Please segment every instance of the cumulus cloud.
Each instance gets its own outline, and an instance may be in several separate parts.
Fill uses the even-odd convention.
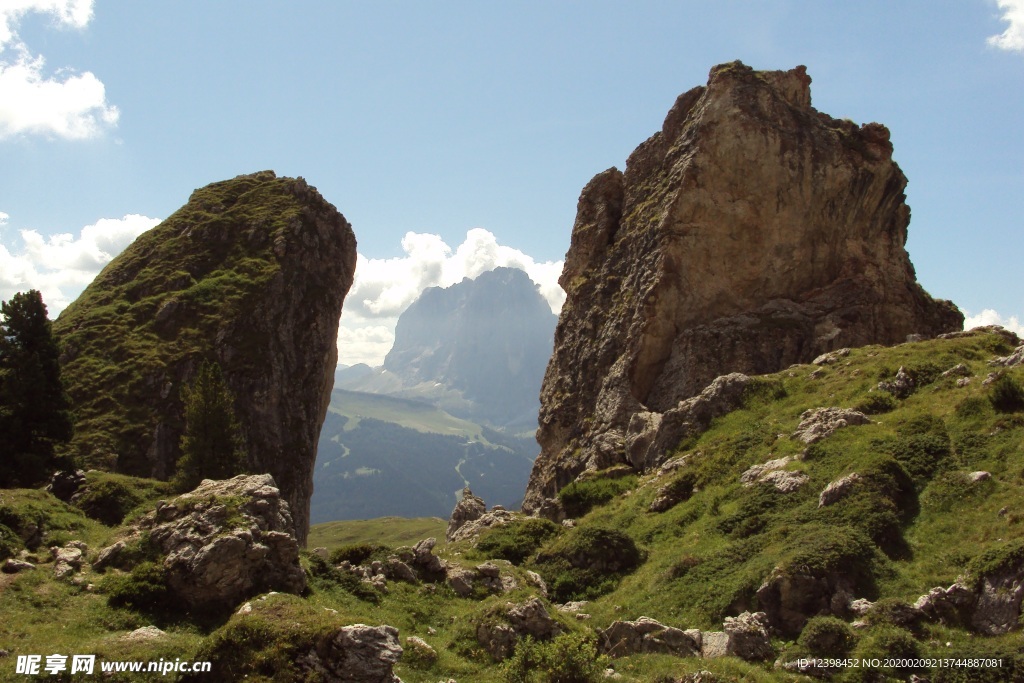
[[[514,267],[524,270],[539,287],[540,292],[554,312],[559,312],[566,296],[557,283],[562,267],[562,261],[539,262],[519,250],[499,244],[495,236],[485,229],[475,228],[468,232],[464,241],[454,249],[436,235],[410,232],[403,237],[401,244],[404,256],[386,259],[372,259],[358,255],[354,284],[346,299],[339,336],[339,363],[349,365],[361,362],[379,366],[394,340],[394,329],[398,317],[426,288],[436,286],[447,287],[499,267]]]
[[[0,244],[0,299],[8,299],[16,292],[37,288],[42,294],[51,318],[55,317],[91,282],[104,266],[133,241],[136,237],[161,221],[134,213],[119,219],[102,219],[82,229],[77,237],[69,233],[45,237],[35,230],[20,230],[21,247],[13,250],[4,244]]]
[[[1024,325],[1018,317],[1014,315],[1005,318],[996,311],[992,309],[986,309],[975,315],[965,315],[964,329],[969,330],[979,326],[998,325],[1019,335],[1024,337]]]
[[[996,0],[999,8],[1002,12],[1001,19],[1009,24],[1003,33],[989,37],[987,41],[990,45],[1006,50],[1024,52],[1024,0]]]
[[[35,12],[49,15],[58,27],[82,30],[92,18],[93,0],[5,0],[0,6],[0,139],[26,133],[52,135],[67,139],[83,139],[96,136],[106,128],[116,124],[120,115],[117,107],[107,103],[104,84],[91,72],[76,74],[64,68],[51,76],[45,73],[45,59],[40,55],[33,55],[16,31],[24,14]]]

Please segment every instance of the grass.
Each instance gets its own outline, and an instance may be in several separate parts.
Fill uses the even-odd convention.
[[[326,547],[329,551],[345,546],[363,543],[384,545],[394,547],[413,544],[425,538],[433,537],[443,542],[448,522],[437,517],[421,518],[385,517],[367,520],[335,521],[311,526],[308,541],[308,547]]]

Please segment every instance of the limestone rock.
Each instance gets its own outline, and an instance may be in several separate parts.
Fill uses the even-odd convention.
[[[962,328],[963,317],[951,303],[932,300],[919,285],[905,249],[910,212],[905,203],[906,178],[893,160],[888,129],[875,123],[860,126],[822,114],[810,106],[810,79],[802,66],[790,71],[758,72],[737,62],[713,67],[707,84],[680,95],[659,131],[630,154],[624,172],[612,168],[594,177],[583,190],[560,283],[567,293],[555,336],[555,348],[542,387],[538,436],[541,452],[534,466],[522,510],[535,514],[582,471],[628,462],[641,469],[652,461],[651,438],[663,429],[652,414],[630,425],[635,415],[667,413],[719,376],[734,372],[753,374],[772,372],[844,347],[901,343],[912,332],[930,336]],[[626,448],[618,452],[599,449],[600,435],[623,435]]]
[[[970,626],[976,631],[990,635],[1003,634],[1017,627],[1021,614],[1021,606],[1024,599],[1024,567],[1019,566],[981,577],[977,598],[970,620]]]
[[[741,474],[740,481],[745,486],[751,486],[759,482],[764,476],[773,471],[783,469],[787,464],[793,460],[789,455],[785,457],[771,460],[757,465],[753,465]]]
[[[849,426],[868,424],[872,421],[864,414],[855,410],[832,407],[810,409],[801,414],[801,421],[792,437],[809,445],[825,439],[839,429]]]
[[[476,538],[487,529],[504,526],[521,517],[519,513],[501,509],[496,506],[492,510],[483,514],[478,518],[467,521],[456,529],[451,535],[449,541],[462,541]]]
[[[541,600],[535,597],[519,604],[507,603],[501,613],[504,622],[485,622],[478,625],[476,633],[477,640],[494,659],[501,660],[511,655],[519,638],[529,636],[537,640],[547,640],[562,632],[562,627],[552,618]]]
[[[1024,344],[1016,348],[1009,356],[1003,357],[998,357],[989,362],[990,365],[996,365],[1006,367],[1013,367],[1024,363]]]
[[[683,630],[665,625],[647,617],[640,617],[635,621],[615,621],[606,629],[598,631],[599,646],[602,652],[613,657],[620,657],[643,653],[668,654],[683,657],[700,655],[702,639],[700,630]]]
[[[828,484],[819,497],[819,508],[834,504],[848,495],[854,488],[862,477],[857,473],[852,473],[848,475]]]
[[[384,624],[376,627],[360,624],[339,628],[328,640],[324,652],[319,658],[320,667],[329,675],[325,679],[335,683],[402,683],[393,672],[393,667],[399,660],[403,652],[398,637],[398,629]],[[317,648],[311,655],[317,656],[322,648]]]
[[[451,514],[449,523],[446,532],[446,541],[450,542],[454,539],[456,532],[469,522],[477,520],[486,513],[486,505],[482,499],[473,495],[469,487],[463,489],[461,500],[457,503]]]
[[[308,528],[308,509],[319,434],[329,402],[337,356],[337,331],[343,300],[352,282],[356,258],[355,237],[343,216],[302,179],[280,178],[268,170],[210,185],[193,192],[188,203],[117,256],[52,326],[62,348],[62,374],[78,418],[70,453],[88,466],[165,480],[173,474],[184,426],[182,389],[191,383],[204,360],[218,361],[233,397],[251,470],[272,473],[291,509],[299,541],[304,544]]]
[[[900,399],[906,398],[916,390],[916,384],[913,378],[906,372],[905,368],[901,366],[892,380],[886,380],[881,382],[877,385],[879,390],[885,391]]]
[[[756,591],[757,602],[771,627],[786,635],[798,634],[808,619],[819,614],[843,614],[853,593],[852,578],[833,572],[821,574],[800,572],[785,572],[775,569]]]
[[[80,571],[83,561],[83,552],[81,548],[74,547],[69,544],[62,548],[55,547],[51,548],[51,554],[54,560],[53,574],[57,578],[66,578]]]
[[[153,625],[142,627],[121,636],[119,640],[135,643],[156,640],[166,637],[166,632]]]
[[[298,544],[292,532],[293,525],[288,505],[282,498],[271,475],[243,475],[224,481],[205,480],[193,491],[180,496],[169,503],[158,504],[156,510],[145,515],[134,525],[133,533],[138,542],[145,536],[152,547],[160,553],[170,589],[181,603],[193,607],[232,607],[248,597],[270,590],[299,593],[305,589],[305,576],[298,560]],[[101,557],[113,553],[112,546],[100,552]]]
[[[54,473],[46,489],[59,499],[66,502],[70,501],[72,497],[86,482],[86,475],[84,470],[62,470]]]
[[[0,571],[7,574],[12,574],[19,573],[23,571],[32,570],[36,569],[36,565],[32,563],[12,558],[8,558],[0,568]]]

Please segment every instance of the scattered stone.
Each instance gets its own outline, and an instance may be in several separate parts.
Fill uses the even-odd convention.
[[[1008,356],[995,358],[989,362],[989,365],[996,365],[1006,367],[1014,367],[1024,363],[1024,345],[1020,345]]]
[[[573,614],[581,612],[589,603],[588,601],[571,601],[566,603],[554,606],[560,612]]]
[[[533,571],[527,570],[526,572],[527,580],[538,589],[542,596],[546,598],[548,595],[548,589],[546,583],[540,575]]]
[[[975,471],[967,474],[967,480],[971,483],[977,483],[985,481],[991,479],[991,473],[984,471]]]
[[[13,574],[36,569],[36,565],[29,562],[12,558],[8,558],[4,563],[0,569],[4,573],[9,574]]]
[[[767,616],[764,612],[745,612],[735,617],[726,617],[723,624],[723,629],[729,637],[728,653],[748,661],[762,661],[772,656],[774,652],[768,634],[769,622]]]
[[[970,620],[970,627],[983,634],[994,635],[1004,634],[1017,627],[1021,616],[1021,605],[1024,598],[1024,566],[1019,565],[1012,568],[982,576],[979,582],[977,597]]]
[[[815,365],[827,365],[836,363],[842,358],[849,356],[851,349],[849,348],[842,348],[835,351],[828,352],[820,355],[811,362]]]
[[[805,411],[801,416],[801,421],[791,437],[809,445],[823,440],[839,429],[849,426],[868,424],[872,421],[861,412],[853,410],[834,407],[830,408],[818,408]]]
[[[821,614],[831,614],[840,615],[846,611],[853,594],[851,579],[839,571],[816,573],[784,571],[776,566],[756,592],[757,603],[772,627],[784,635],[796,635],[801,631],[809,618]]]
[[[668,626],[647,617],[641,617],[634,621],[615,621],[606,629],[598,631],[599,647],[602,653],[615,657],[621,657],[641,653],[652,653],[667,654],[683,657],[699,655],[701,648],[701,633],[697,630],[684,631],[680,629]]]
[[[967,386],[972,382],[971,378],[960,378],[956,380],[956,385],[959,389]]]
[[[970,620],[968,616],[977,601],[977,594],[958,581],[946,588],[938,587],[933,588],[923,595],[914,603],[913,607],[929,620],[936,621],[955,626],[960,625]]]
[[[820,493],[818,508],[825,507],[833,504],[850,494],[861,478],[859,474],[855,472],[848,475],[827,485],[825,489]]]
[[[447,573],[446,582],[459,597],[470,597],[473,593],[473,580],[475,576],[474,572],[455,565],[447,568]]]
[[[161,639],[166,636],[166,633],[157,627],[151,625],[142,627],[121,636],[120,640],[128,642],[143,642]]]
[[[69,545],[63,548],[53,547],[50,549],[54,562],[53,575],[59,579],[68,578],[80,570],[83,562],[83,550]]]
[[[420,637],[416,636],[410,636],[405,639],[404,657],[424,664],[428,666],[435,662],[438,657],[436,650]]]
[[[941,373],[940,376],[944,378],[953,377],[967,378],[972,376],[972,372],[968,366],[962,363],[956,365]]]
[[[900,399],[906,398],[915,391],[916,385],[912,377],[906,372],[905,368],[901,366],[893,380],[879,382],[877,386],[879,390],[885,391]]]
[[[782,458],[771,460],[761,464],[754,465],[742,473],[740,479],[741,483],[745,486],[752,486],[760,481],[763,476],[769,472],[783,468],[794,459],[788,456]]]
[[[810,479],[804,472],[779,470],[770,472],[760,479],[758,483],[772,485],[779,491],[783,493],[790,493],[796,491]]]
[[[988,374],[982,382],[982,386],[988,386],[994,383],[1004,375],[1003,371],[996,371]]]
[[[339,628],[324,645],[312,650],[301,658],[301,665],[320,673],[325,680],[341,683],[402,683],[393,672],[393,667],[404,653],[398,638],[398,629],[388,625],[374,627],[360,624]]]
[[[523,603],[508,606],[506,614],[508,619],[516,633],[520,635],[529,635],[535,639],[544,640],[559,634],[562,630],[560,625],[549,614],[542,601],[535,597]]]
[[[869,612],[874,605],[874,603],[861,597],[860,599],[853,600],[848,603],[848,609],[855,617],[863,617]]]

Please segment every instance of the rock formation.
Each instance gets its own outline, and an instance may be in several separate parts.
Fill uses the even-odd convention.
[[[283,501],[272,477],[264,475],[242,475],[226,481],[205,480],[199,487],[166,503],[161,501],[153,512],[146,514],[130,527],[129,536],[102,550],[92,567],[100,569],[110,566],[128,570],[147,552],[156,552],[169,589],[176,601],[194,608],[232,608],[245,599],[268,590],[300,593],[306,588],[306,578],[298,559],[299,547],[292,532],[293,524],[287,503]]]
[[[638,147],[627,160],[625,173],[613,168],[596,176],[583,190],[560,284],[567,293],[541,395],[539,440],[542,450],[530,478],[524,510],[535,512],[582,471],[624,462],[631,417],[641,412],[664,413],[699,392],[715,378],[731,372],[768,373],[844,347],[902,342],[911,334],[933,335],[961,328],[963,317],[951,303],[933,300],[919,285],[905,249],[910,213],[905,201],[906,178],[893,160],[888,130],[877,122],[860,126],[813,110],[805,68],[759,73],[736,61],[712,68],[707,86],[695,88],[677,98],[660,131]]]
[[[53,325],[62,345],[62,372],[78,416],[71,451],[86,466],[166,479],[173,473],[183,429],[182,387],[189,385],[203,360],[218,361],[233,395],[251,470],[273,474],[293,512],[298,538],[304,543],[318,436],[329,401],[337,355],[337,328],[343,301],[352,281],[356,256],[355,237],[343,216],[302,179],[279,178],[268,170],[210,185],[194,192],[185,206],[142,236],[112,262]]]

